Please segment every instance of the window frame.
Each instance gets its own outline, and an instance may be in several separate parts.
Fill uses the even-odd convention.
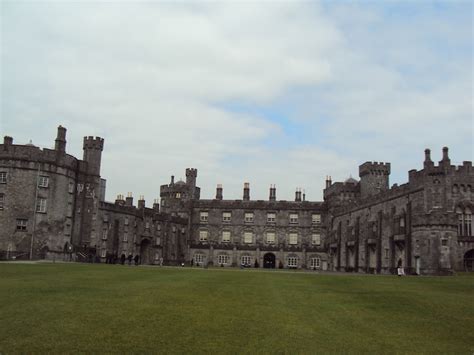
[[[298,224],[299,222],[299,217],[298,213],[290,213],[289,216],[289,224]]]
[[[252,244],[253,242],[254,237],[254,233],[250,231],[245,231],[243,237],[243,244]],[[250,242],[249,239],[246,238],[250,237]]]
[[[276,232],[272,231],[267,231],[265,234],[265,242],[268,244],[275,244],[276,242]],[[269,240],[269,235],[273,235],[273,240]]]
[[[231,231],[229,230],[223,230],[221,234],[221,242],[224,243],[230,243],[231,241]],[[226,238],[225,240],[224,237],[226,235],[228,235],[228,239]]]
[[[209,219],[209,212],[207,211],[201,211],[200,214],[200,222],[202,222],[207,223]]]
[[[49,176],[44,175],[40,175],[39,177],[38,175],[38,187],[43,188],[48,188],[49,186]]]
[[[224,211],[226,212],[222,212],[222,222],[226,223],[230,223],[232,218],[232,212]]]
[[[27,231],[28,221],[28,219],[21,218],[17,218],[16,221],[16,230],[19,231]]]
[[[207,230],[199,230],[199,241],[202,242],[207,242],[209,238],[209,231]]]
[[[321,234],[319,233],[312,233],[311,240],[311,244],[316,246],[320,246],[321,244]]]
[[[0,171],[0,184],[6,184],[7,182],[8,176],[8,172],[6,171]]]
[[[276,213],[274,212],[267,212],[267,223],[273,224],[276,223]]]
[[[244,222],[247,223],[254,223],[254,212],[245,212],[244,215]]]
[[[45,198],[38,198],[36,202],[36,213],[47,213],[47,199]]]
[[[288,233],[288,244],[291,245],[298,245],[298,233],[293,232],[289,232],[291,233]]]

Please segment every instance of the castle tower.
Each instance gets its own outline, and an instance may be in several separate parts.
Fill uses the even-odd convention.
[[[359,166],[360,187],[361,199],[369,196],[375,195],[390,188],[389,187],[390,163],[367,162]]]
[[[196,185],[197,173],[197,169],[191,168],[187,168],[186,171],[186,185],[190,186],[191,187],[195,187]]]
[[[101,157],[104,145],[104,139],[98,137],[94,137],[90,136],[88,137],[84,137],[83,148],[84,151],[83,156],[83,160],[88,163],[88,173],[95,175],[100,175]]]
[[[57,136],[55,142],[55,150],[59,152],[65,153],[66,149],[66,128],[65,128],[60,125],[57,129]]]

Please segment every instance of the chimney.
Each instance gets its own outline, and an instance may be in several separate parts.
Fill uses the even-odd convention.
[[[155,212],[159,212],[160,207],[159,203],[159,199],[155,199],[154,198],[153,209]]]
[[[276,189],[275,184],[271,185],[270,186],[270,191],[269,200],[272,201],[276,201]]]
[[[305,190],[303,190],[303,196],[302,194],[303,198],[302,196],[302,201],[306,201],[305,198]]]
[[[295,194],[295,201],[297,202],[301,202],[301,189],[299,188],[297,188]]]
[[[250,191],[249,184],[247,181],[245,184],[244,182],[243,196],[243,200],[245,201],[249,201],[250,199]]]
[[[445,164],[450,165],[450,159],[448,153],[448,147],[443,147],[442,152],[443,150],[443,155],[442,162]]]
[[[12,145],[13,143],[13,138],[9,136],[4,136],[4,144],[5,146]]]
[[[326,176],[326,188],[329,188],[330,187],[332,183],[331,178],[330,176]]]
[[[133,199],[132,194],[133,193],[129,192],[128,191],[127,196],[125,200],[125,206],[131,206],[129,207],[133,206]]]
[[[60,125],[57,129],[57,137],[55,141],[55,150],[59,152],[65,153],[66,147],[66,128],[65,128]]]
[[[143,195],[140,195],[138,202],[138,208],[140,209],[144,209],[145,207],[145,200]]]
[[[123,195],[119,194],[116,199],[115,202],[116,205],[123,206],[125,204],[124,197]]]
[[[174,185],[174,175],[172,175],[171,178],[171,183],[169,184]]]
[[[433,161],[431,159],[431,153],[430,149],[425,149],[425,153],[424,168],[426,168],[433,167],[434,165]]]
[[[218,184],[216,190],[216,200],[222,200],[223,198],[223,189],[221,184]]]

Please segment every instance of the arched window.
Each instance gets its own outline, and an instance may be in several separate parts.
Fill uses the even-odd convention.
[[[473,231],[472,224],[472,213],[470,208],[469,207],[461,208],[457,207],[456,211],[458,215],[458,235],[463,236],[472,236],[472,229]]]

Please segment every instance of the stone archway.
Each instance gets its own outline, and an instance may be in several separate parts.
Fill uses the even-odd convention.
[[[144,239],[141,241],[140,248],[140,263],[143,264],[152,264],[153,262],[153,251],[151,247],[151,241],[148,239]]]
[[[474,249],[471,249],[464,254],[464,267],[465,271],[474,271]]]
[[[267,253],[264,255],[263,262],[263,267],[266,268],[275,268],[276,264],[276,258],[275,254],[271,253]]]

